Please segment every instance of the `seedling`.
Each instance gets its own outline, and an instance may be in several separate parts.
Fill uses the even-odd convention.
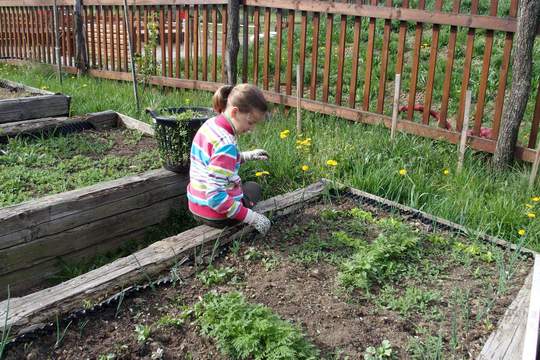
[[[377,360],[396,359],[397,355],[393,349],[389,341],[385,339],[382,342],[380,346],[376,347],[371,346],[367,348],[364,354],[364,360]]]
[[[232,268],[228,267],[220,268],[214,268],[213,266],[209,266],[207,269],[199,273],[197,277],[203,285],[208,286],[219,285],[227,282],[236,271]]]
[[[147,325],[139,324],[137,324],[135,328],[136,337],[138,342],[141,343],[145,343],[148,339],[150,337],[151,331],[151,327]]]

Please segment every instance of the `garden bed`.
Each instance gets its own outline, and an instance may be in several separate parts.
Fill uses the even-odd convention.
[[[57,94],[42,89],[38,89],[14,82],[8,80],[0,79],[0,123],[14,122],[19,121],[46,117],[63,116],[69,115],[70,103],[70,97],[62,94]]]
[[[0,125],[4,130],[1,134],[8,142],[0,146],[2,153],[0,159],[1,177],[5,177],[0,186],[1,199],[0,218],[0,298],[5,299],[9,284],[12,295],[22,295],[51,285],[45,281],[61,272],[61,263],[74,263],[118,248],[127,242],[141,240],[150,226],[158,224],[167,218],[171,211],[182,206],[181,197],[185,194],[186,176],[159,169],[159,160],[151,126],[121,114],[110,111],[76,118],[49,118]]]
[[[16,333],[25,327],[41,324],[59,308],[64,312],[77,309],[84,300],[92,308],[120,289],[167,270],[167,286],[149,286],[135,297],[116,296],[117,303],[99,312],[51,325],[58,328],[53,334],[34,338],[29,345],[13,347],[7,359],[30,355],[37,359],[49,353],[56,358],[109,358],[122,359],[155,357],[176,358],[181,352],[187,358],[212,359],[269,357],[269,350],[276,358],[359,359],[369,352],[378,351],[394,355],[380,358],[425,358],[425,354],[459,358],[489,356],[522,344],[521,318],[526,317],[531,279],[532,251],[499,240],[469,232],[459,226],[355,190],[348,191],[328,202],[320,183],[307,189],[266,201],[258,209],[275,215],[273,228],[266,237],[247,237],[246,228],[220,231],[202,226],[161,242],[136,254],[136,260],[126,258],[50,291],[57,298],[39,305],[31,303],[32,298],[44,298],[45,292],[14,300],[9,322]],[[229,244],[228,250],[216,257],[218,244]],[[514,336],[501,336],[501,328]],[[104,280],[98,275],[116,273]],[[186,261],[195,253],[195,263]],[[82,288],[92,278],[95,284]],[[520,354],[509,352],[511,358]]]

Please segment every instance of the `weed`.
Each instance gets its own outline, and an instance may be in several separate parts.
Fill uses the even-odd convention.
[[[277,316],[267,307],[247,303],[242,295],[236,292],[223,295],[211,292],[204,296],[202,300],[194,305],[194,314],[196,323],[200,326],[201,333],[214,339],[219,349],[224,353],[232,358],[247,359],[318,359],[318,352],[314,346],[308,342],[297,328]]]
[[[147,341],[151,334],[151,328],[149,325],[141,324],[137,324],[135,327],[135,332],[137,341],[140,343],[144,343]]]
[[[236,271],[232,268],[228,267],[218,268],[214,268],[211,264],[207,269],[197,274],[197,278],[201,281],[202,284],[208,287],[215,285],[219,285],[227,282]]]
[[[378,302],[386,308],[397,312],[402,316],[407,317],[412,315],[413,313],[426,314],[434,304],[441,300],[441,294],[435,291],[425,290],[415,287],[407,287],[403,295],[397,297],[397,293],[396,289],[390,286],[385,286],[379,295]]]
[[[57,349],[61,344],[64,338],[67,331],[72,323],[72,321],[70,321],[62,331],[60,328],[60,322],[57,313],[56,318],[56,341],[53,348]]]
[[[364,353],[364,360],[375,360],[396,359],[398,354],[393,350],[389,341],[385,339],[379,346],[375,347],[372,346],[367,348]]]
[[[101,354],[98,356],[98,360],[112,360],[116,359],[116,355],[113,353],[109,353],[105,354]]]
[[[10,307],[10,300],[11,302],[10,293],[10,288],[8,284],[7,291],[7,295],[6,310],[4,314],[4,319],[1,336],[0,339],[0,359],[2,359],[5,350],[7,345],[10,341],[10,336],[11,326],[8,326],[8,322]]]
[[[417,336],[410,337],[407,345],[407,352],[411,359],[420,360],[441,360],[446,357],[442,354],[444,354],[444,341],[442,335],[435,336],[424,334],[421,335],[428,335],[421,338]]]
[[[163,327],[175,327],[179,328],[182,327],[185,322],[185,319],[180,317],[175,317],[167,314],[167,315],[162,316],[157,322],[158,326]]]
[[[264,256],[264,254],[260,251],[258,250],[254,247],[250,247],[245,251],[244,255],[244,259],[250,261],[254,261],[261,260]]]
[[[86,319],[84,320],[79,322],[78,325],[79,333],[79,337],[82,338],[84,330],[89,322],[91,320]]]

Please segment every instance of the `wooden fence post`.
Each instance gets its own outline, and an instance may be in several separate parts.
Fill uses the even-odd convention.
[[[57,0],[54,0],[53,9],[53,21],[55,41],[55,53],[57,65],[58,75],[60,85],[62,85],[61,57],[60,38],[59,30],[58,15]]]
[[[457,174],[461,173],[463,166],[464,159],[466,148],[468,133],[467,135],[468,130],[470,117],[471,97],[471,91],[467,89],[466,96],[464,112],[464,117],[459,146],[459,155],[457,167]]]
[[[399,107],[400,85],[400,79],[401,75],[396,73],[395,78],[395,90],[393,102],[393,111],[392,115],[391,132],[391,140],[394,140],[398,122],[399,111]]]
[[[85,35],[85,26],[83,16],[83,0],[74,0],[74,20],[75,44],[76,48],[75,57],[75,63],[78,70],[79,74],[87,72],[88,68],[88,55],[86,46]]]
[[[237,61],[239,49],[239,18],[240,0],[229,0],[227,9],[228,15],[228,23],[227,48],[226,61],[227,83],[231,85],[235,85],[237,81]]]

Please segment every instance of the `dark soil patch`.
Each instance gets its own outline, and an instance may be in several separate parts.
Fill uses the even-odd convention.
[[[500,287],[498,267],[496,261],[482,261],[478,254],[466,256],[454,246],[458,242],[467,245],[475,243],[451,233],[438,232],[441,239],[451,239],[446,245],[438,246],[422,242],[421,256],[409,264],[401,275],[383,285],[392,285],[395,299],[402,298],[407,288],[418,288],[424,291],[436,291],[440,297],[428,303],[423,311],[411,310],[404,313],[385,304],[383,294],[389,290],[381,284],[375,284],[368,293],[358,290],[348,292],[338,285],[339,264],[350,256],[351,249],[320,247],[316,257],[305,251],[309,244],[320,244],[329,239],[333,231],[346,230],[351,236],[360,234],[370,244],[376,235],[374,228],[351,227],[351,222],[342,218],[330,219],[321,216],[327,205],[319,204],[277,221],[267,237],[250,239],[241,244],[233,244],[224,255],[214,260],[213,267],[232,267],[236,275],[225,285],[206,287],[193,275],[195,269],[191,266],[181,267],[183,283],[145,291],[123,301],[118,311],[114,306],[70,325],[60,346],[55,350],[56,335],[52,334],[15,347],[8,354],[7,359],[41,358],[68,359],[98,359],[100,355],[115,354],[115,359],[149,359],[162,348],[164,359],[224,359],[212,341],[200,335],[198,327],[189,321],[179,327],[159,327],[158,320],[165,315],[178,316],[186,306],[191,306],[211,289],[222,293],[238,290],[251,302],[266,305],[281,317],[299,326],[327,359],[362,359],[366,347],[379,345],[385,338],[390,341],[399,358],[413,358],[410,343],[441,335],[444,354],[456,358],[468,358],[476,356],[522,285],[531,265],[530,260],[520,256],[513,266],[514,275],[506,285],[506,291],[500,296],[493,295],[491,291]],[[145,346],[138,343],[134,329],[138,323],[152,326],[152,333]],[[423,233],[432,231],[431,226],[406,218],[409,225]],[[500,253],[507,265],[512,255],[497,248],[481,246],[481,251]],[[334,209],[346,210],[358,205],[347,200]],[[364,206],[378,217],[389,217],[388,213]],[[482,316],[485,305],[490,299],[496,299],[487,313]],[[468,300],[461,303],[454,299],[466,291]],[[435,350],[425,347],[424,352]]]

